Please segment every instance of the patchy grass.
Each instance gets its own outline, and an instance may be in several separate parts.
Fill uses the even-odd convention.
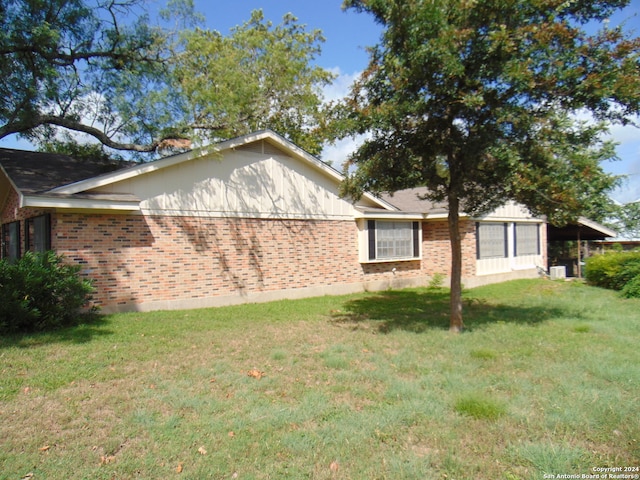
[[[615,293],[578,284],[541,281],[508,282],[465,292],[465,334],[453,335],[448,332],[448,291],[435,287],[202,310],[104,316],[94,323],[51,333],[0,338],[0,479],[39,478],[45,479],[216,478],[341,478],[542,479],[544,474],[588,474],[595,467],[639,465],[640,419],[640,301],[619,299]]]

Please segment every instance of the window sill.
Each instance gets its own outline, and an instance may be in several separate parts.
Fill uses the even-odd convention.
[[[360,260],[360,264],[373,264],[390,263],[405,262],[416,261],[420,261],[422,257],[399,257],[401,258],[385,259],[362,260]]]

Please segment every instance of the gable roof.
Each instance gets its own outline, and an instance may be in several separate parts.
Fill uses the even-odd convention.
[[[55,188],[50,191],[57,193],[76,193],[101,187],[146,173],[159,170],[190,161],[194,159],[219,155],[224,151],[237,149],[263,140],[275,146],[319,170],[338,181],[343,179],[342,174],[329,165],[323,162],[287,140],[283,137],[270,130],[263,130],[255,133],[248,134],[214,144],[201,147],[179,154],[166,157],[147,163],[138,164],[129,168],[108,173]]]
[[[63,155],[16,151],[20,154],[13,155],[10,150],[6,155],[8,168],[4,168],[4,157],[0,155],[0,165],[18,190],[21,206],[71,208],[101,208],[127,210],[139,210],[139,200],[127,194],[105,194],[105,187],[118,182],[200,158],[217,156],[227,151],[262,148],[261,154],[276,150],[281,151],[311,167],[339,184],[345,177],[332,167],[270,130],[263,130],[228,140],[150,162],[138,164],[105,172],[104,164],[90,162]],[[396,207],[386,201],[366,192],[363,197],[369,203],[385,211],[399,211]],[[92,191],[99,188],[102,193],[97,195]]]

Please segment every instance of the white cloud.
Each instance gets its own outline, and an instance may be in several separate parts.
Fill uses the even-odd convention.
[[[640,126],[640,116],[637,116],[631,119],[634,124],[625,126],[621,125],[614,125],[610,127],[609,135],[612,139],[618,143],[623,144],[630,142],[638,142],[640,138],[640,129],[634,125]]]
[[[360,76],[362,72],[355,72],[350,74],[343,72],[339,67],[327,69],[336,76],[332,84],[324,87],[322,92],[325,102],[335,101],[343,98],[348,94],[352,85]]]
[[[350,155],[366,140],[367,136],[361,135],[355,138],[346,138],[335,142],[335,144],[325,146],[321,154],[321,158],[325,161],[331,163],[333,167],[341,171],[344,164]]]
[[[355,151],[364,141],[367,137],[364,134],[355,138],[346,138],[335,142],[334,144],[325,146],[321,154],[323,160],[331,163],[336,169],[341,170],[349,155]],[[345,73],[338,67],[329,69],[336,77],[332,84],[325,87],[322,92],[325,102],[337,101],[347,96],[353,83],[360,77],[361,72]]]

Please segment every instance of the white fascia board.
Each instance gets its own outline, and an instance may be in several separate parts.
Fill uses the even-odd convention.
[[[536,223],[541,224],[545,222],[542,218],[530,217],[526,218],[524,217],[520,217],[492,216],[488,215],[482,217],[472,218],[473,221],[480,222],[486,222],[490,223],[493,222],[526,223]]]
[[[425,220],[448,220],[448,213],[443,213],[431,214],[427,213],[426,215],[425,213]],[[460,219],[463,219],[468,217],[464,214],[460,214]]]
[[[49,190],[49,193],[76,194],[128,179],[142,174],[151,172],[184,162],[199,156],[193,151],[138,165],[77,182]]]
[[[130,212],[140,211],[140,204],[136,201],[127,201],[107,200],[80,198],[69,198],[56,196],[36,195],[22,195],[20,201],[20,207],[27,207],[49,208],[70,209],[97,210],[131,211]]]
[[[357,211],[354,215],[354,219],[389,220],[423,220],[427,217],[423,214],[414,212],[388,211]]]
[[[203,158],[242,146],[250,143],[268,138],[281,145],[287,150],[313,163],[308,157],[310,157],[317,162],[321,163],[302,150],[273,132],[267,130],[245,135],[215,144],[196,148],[180,154],[174,155],[95,177],[52,189],[49,193],[57,193],[72,194],[87,191],[134,177],[169,167],[198,158]],[[330,169],[329,165],[325,166]]]
[[[606,227],[594,221],[588,219],[584,217],[579,217],[579,223],[583,225],[592,229],[600,232],[608,237],[617,237],[617,232]]]
[[[382,208],[392,211],[397,212],[401,212],[398,208],[382,199],[371,194],[366,192],[364,192],[362,196],[367,199],[375,203],[381,207]]]

